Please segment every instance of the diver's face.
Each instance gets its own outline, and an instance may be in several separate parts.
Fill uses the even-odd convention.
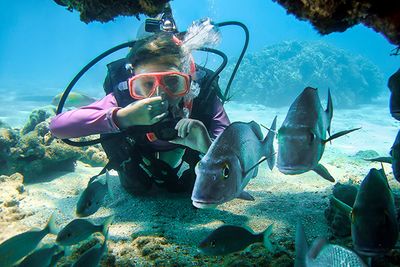
[[[174,65],[172,64],[163,63],[159,62],[153,62],[149,63],[141,64],[135,67],[135,75],[151,73],[174,72],[180,72],[181,70]],[[169,94],[164,90],[163,91],[162,85],[157,85],[157,86],[154,93],[152,97],[156,96],[160,96],[167,100],[169,104],[169,106],[177,106],[183,97],[183,95],[177,96],[173,96]],[[180,86],[185,86],[185,84],[181,84]],[[180,81],[178,82],[184,83],[184,81]]]

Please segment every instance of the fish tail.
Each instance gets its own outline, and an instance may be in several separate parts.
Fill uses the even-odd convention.
[[[269,238],[272,233],[273,224],[271,224],[263,233],[263,244],[266,249],[271,252],[274,252],[274,249],[271,242]]]
[[[110,182],[109,182],[111,177],[110,176],[108,170],[106,170],[106,184],[108,193],[111,198],[112,199],[114,200],[115,199],[114,194],[111,187]]]
[[[263,141],[264,146],[265,156],[267,159],[268,165],[270,169],[271,170],[272,170],[275,164],[276,158],[275,153],[274,146],[273,146],[276,133],[276,124],[277,116],[275,116],[275,117],[270,128],[268,133]]]
[[[115,216],[113,215],[109,216],[104,222],[102,228],[102,232],[105,237],[108,232],[109,226],[112,223]]]
[[[294,266],[297,267],[305,267],[305,261],[308,250],[308,246],[305,234],[304,228],[301,222],[298,222],[297,225],[296,229],[295,246],[295,261]]]
[[[53,214],[51,215],[45,228],[47,232],[51,233],[52,234],[57,235],[59,231],[59,230],[55,223],[55,213],[51,213]]]

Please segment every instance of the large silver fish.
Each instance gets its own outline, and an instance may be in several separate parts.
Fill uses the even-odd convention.
[[[399,231],[393,195],[387,181],[386,176],[383,171],[372,168],[361,184],[353,207],[347,205],[334,197],[332,196],[333,204],[343,211],[348,214],[351,220],[351,232],[354,249],[359,253],[366,256],[373,256],[385,254],[391,250],[395,245],[398,239]]]
[[[247,192],[243,191],[250,179],[257,176],[259,160],[264,156],[267,160],[271,171],[275,161],[275,155],[273,145],[273,141],[275,136],[276,122],[276,116],[270,130],[264,140],[260,127],[256,122],[252,121],[248,123],[240,122],[235,122],[228,126],[217,138],[212,144],[206,154],[196,166],[195,171],[197,176],[191,198],[194,206],[200,208],[214,208],[218,205],[236,198],[240,198],[248,200],[255,200]]]
[[[331,122],[333,114],[333,106],[330,91],[328,91],[328,98],[327,109],[324,111],[321,105],[317,89],[308,87],[303,90],[303,91],[292,104],[282,125],[278,132],[278,155],[277,166],[280,172],[291,175],[300,174],[312,170],[317,173],[325,179],[334,183],[335,180],[324,166],[319,163],[324,151],[326,143],[336,138],[358,129],[354,129],[340,132],[333,135],[329,138],[326,138],[326,132],[330,133]]]
[[[296,234],[295,247],[296,250],[295,267],[341,267],[345,266],[350,267],[367,267],[367,266],[358,255],[354,252],[348,249],[338,245],[329,244],[325,239],[319,238],[315,240],[310,249],[308,246],[305,234],[304,229],[301,223],[298,223],[296,230]]]
[[[33,230],[22,233],[11,238],[3,242],[0,246],[0,266],[4,267],[11,266],[27,255],[36,248],[40,241],[49,233],[55,234],[59,233],[55,223],[54,215],[52,215],[49,220],[45,228],[41,230]]]

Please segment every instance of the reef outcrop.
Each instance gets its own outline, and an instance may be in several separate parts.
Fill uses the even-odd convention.
[[[248,53],[244,58],[229,92],[233,100],[239,100],[243,103],[261,104],[268,106],[285,106],[290,104],[301,91],[308,86],[320,89],[320,98],[325,100],[327,88],[331,91],[335,107],[353,107],[358,104],[366,104],[370,103],[386,90],[386,83],[380,69],[367,59],[358,55],[354,55],[323,42],[303,42],[291,41],[269,46],[258,52]],[[227,74],[231,73],[234,66],[229,64],[221,76],[221,85],[226,84],[228,79]]]
[[[80,12],[80,20],[86,23],[94,21],[107,22],[118,16],[135,16],[138,18],[139,14],[144,14],[149,16],[153,16],[161,12],[164,6],[170,0],[140,0],[136,1],[126,0],[120,0],[118,1],[112,0],[54,0],[58,5],[65,6],[70,11],[76,10],[76,11]]]
[[[107,162],[107,158],[100,146],[95,146],[88,148],[74,147],[66,144],[61,140],[54,138],[49,131],[49,127],[50,117],[55,116],[55,111],[54,107],[45,107],[32,111],[26,124],[22,129],[13,129],[4,123],[0,124],[0,175],[10,175],[16,173],[21,173],[24,177],[24,182],[28,181],[32,181],[36,178],[54,171],[70,171],[74,170],[76,161],[79,160],[93,166],[104,166]]]
[[[344,0],[340,1],[332,0],[273,0],[281,5],[286,9],[288,13],[293,14],[300,20],[306,20],[310,21],[317,31],[322,34],[328,34],[334,32],[342,32],[355,25],[361,23],[373,29],[377,32],[381,33],[393,44],[400,45],[400,1],[394,1],[358,0]]]

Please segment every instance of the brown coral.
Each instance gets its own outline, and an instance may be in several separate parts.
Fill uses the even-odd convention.
[[[328,34],[334,32],[342,32],[356,24],[361,23],[372,28],[376,31],[382,33],[392,44],[400,45],[400,1],[394,1],[358,0],[349,0],[273,0],[286,8],[288,12],[294,14],[298,19],[310,21],[315,28],[322,34]]]

